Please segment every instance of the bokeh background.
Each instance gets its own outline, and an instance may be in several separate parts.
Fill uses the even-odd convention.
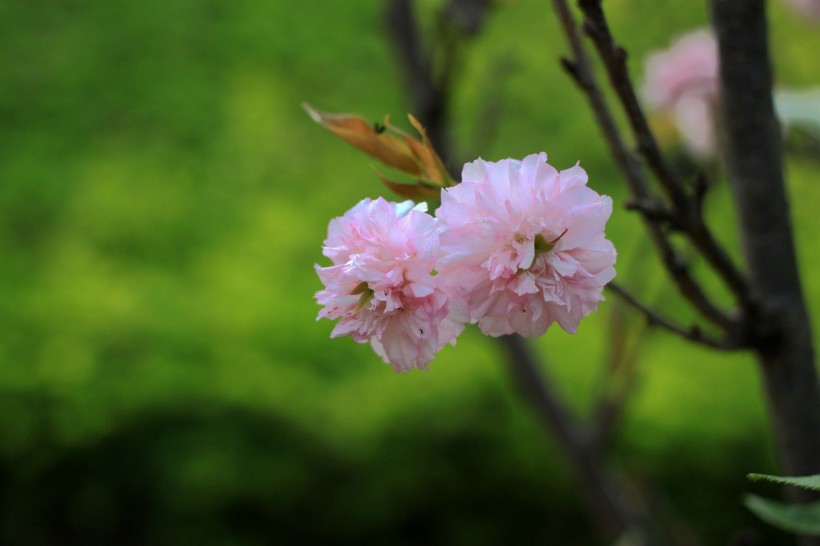
[[[257,0],[6,0],[0,4],[0,535],[2,544],[260,545],[265,544],[597,544],[566,462],[514,391],[498,346],[471,328],[424,371],[398,376],[365,346],[329,338],[332,323],[315,321],[316,264],[329,221],[366,196],[386,195],[363,156],[310,121],[299,105],[303,100],[327,111],[355,111],[377,121],[389,112],[401,126],[408,107],[399,72],[387,43],[382,3],[372,0],[317,1]],[[727,543],[738,529],[750,529],[774,541],[783,539],[743,511],[738,496],[762,487],[745,483],[746,472],[775,470],[760,387],[751,357],[702,351],[662,333],[643,332],[637,354],[638,381],[615,446],[621,464],[665,492],[671,511],[713,544]],[[546,150],[559,169],[581,160],[596,190],[614,196],[616,208],[608,233],[619,249],[619,281],[674,315],[690,317],[653,259],[636,220],[623,207],[626,196],[583,101],[556,62],[565,49],[547,3],[534,0],[498,1],[481,34],[469,43],[454,78],[453,131],[460,155],[494,160]],[[640,320],[623,318],[612,296],[572,337],[553,327],[536,345],[559,389],[582,416],[607,382],[606,365],[625,323],[634,334]],[[625,0],[607,5],[617,35],[630,52],[631,69],[639,76],[645,54],[707,21],[703,2]],[[820,167],[815,156],[790,154],[788,172],[805,286],[814,317],[820,317],[820,239],[816,235]],[[817,27],[772,2],[772,37],[778,85],[797,88],[819,84]],[[707,206],[719,236],[739,255],[728,196],[720,177]],[[419,16],[428,29],[441,1],[418,1]]]

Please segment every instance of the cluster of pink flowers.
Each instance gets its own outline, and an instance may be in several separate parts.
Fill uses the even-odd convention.
[[[425,369],[435,353],[448,343],[453,344],[466,323],[476,324],[483,333],[492,336],[517,334],[528,337],[541,336],[554,321],[573,334],[581,318],[597,309],[604,285],[614,277],[615,249],[603,232],[612,210],[612,201],[587,187],[587,174],[578,166],[559,172],[547,163],[544,152],[518,161],[509,159],[494,163],[479,159],[464,166],[461,184],[442,191],[440,207],[432,217],[423,205],[365,199],[344,215],[331,221],[323,252],[334,265],[315,268],[326,288],[315,295],[322,308],[318,318],[340,319],[331,336],[351,335],[356,342],[369,342],[376,352],[397,371],[406,372],[413,368]]]
[[[713,33],[706,29],[701,29],[678,38],[667,50],[652,54],[647,59],[643,94],[650,109],[672,114],[686,148],[697,158],[708,159],[714,155],[717,145],[715,114],[719,91],[719,70],[717,46]]]
[[[390,203],[380,198],[374,201],[364,199],[342,217],[331,220],[323,252],[335,264],[329,267],[316,266],[316,271],[326,288],[316,293],[318,303],[324,306],[318,318],[341,319],[332,332],[331,337],[350,335],[358,342],[370,342],[374,350],[397,370],[405,372],[413,368],[423,368],[446,343],[453,343],[464,326],[452,320],[447,295],[432,273],[440,256],[438,224],[426,211],[426,203],[415,206],[412,202]]]

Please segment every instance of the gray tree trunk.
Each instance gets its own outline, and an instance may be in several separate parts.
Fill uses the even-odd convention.
[[[721,90],[721,115],[728,176],[739,215],[743,247],[756,303],[755,312],[748,322],[749,334],[754,343],[768,402],[771,424],[783,475],[804,475],[820,473],[820,396],[810,322],[800,281],[783,173],[780,129],[774,113],[772,97],[772,72],[768,49],[765,0],[710,0],[711,14],[719,45]],[[809,492],[791,488],[789,495],[794,501],[806,501],[813,495]],[[802,545],[820,544],[819,539],[803,539]]]

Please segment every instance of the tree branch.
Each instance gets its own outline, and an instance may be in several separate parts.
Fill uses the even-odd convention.
[[[573,59],[562,59],[562,64],[587,98],[611,154],[622,173],[635,199],[635,203],[642,214],[647,231],[667,270],[683,296],[707,319],[729,333],[737,332],[740,328],[736,320],[713,304],[700,285],[691,275],[683,257],[675,250],[662,226],[664,222],[673,222],[676,228],[682,229],[692,222],[681,218],[678,210],[667,210],[660,199],[651,193],[646,175],[639,161],[625,144],[593,71],[577,24],[565,0],[552,0],[553,8],[558,16]],[[640,137],[646,141],[655,142],[635,100],[635,108],[649,135]],[[698,230],[700,238],[712,241],[705,245],[710,247],[716,244],[707,230]],[[625,82],[618,83],[623,88],[629,88],[629,94],[634,96],[628,76]],[[663,222],[659,222],[657,211],[664,209]],[[700,211],[699,202],[696,207],[687,206],[686,210]],[[721,254],[716,251],[710,254],[716,256]],[[648,208],[649,203],[653,204],[652,209]],[[604,28],[608,31],[603,19]]]
[[[645,318],[650,326],[656,326],[673,333],[685,339],[711,348],[728,351],[741,349],[745,347],[735,338],[717,338],[704,333],[699,326],[693,325],[686,327],[679,325],[642,303],[629,292],[616,283],[610,283],[606,287],[616,294],[627,303],[639,311]]]
[[[592,413],[592,433],[591,440],[599,450],[605,450],[610,446],[623,419],[627,405],[637,384],[637,368],[639,349],[647,326],[645,322],[636,323],[628,315],[632,313],[625,302],[617,301],[610,308],[609,324],[607,333],[609,346],[598,382],[598,386]]]
[[[601,0],[579,0],[579,5],[584,15],[583,31],[591,38],[605,67],[611,86],[616,93],[625,112],[633,134],[638,144],[638,149],[655,175],[677,210],[686,210],[689,204],[689,200],[687,194],[675,173],[670,169],[661,153],[642,111],[626,67],[627,52],[614,41],[601,6]]]
[[[591,515],[599,524],[602,532],[611,542],[626,534],[635,541],[636,546],[647,546],[653,543],[645,536],[650,524],[645,519],[646,508],[639,498],[629,497],[628,488],[615,477],[615,473],[601,459],[596,449],[587,440],[590,434],[572,415],[553,387],[539,371],[540,363],[522,338],[515,336],[505,336],[498,339],[505,350],[513,379],[547,431],[553,435],[574,469],[577,480],[582,486]],[[449,100],[449,87],[437,89],[430,63],[420,61],[421,45],[409,0],[388,0],[387,18],[392,39],[407,78],[414,78],[410,86],[411,100],[415,106],[426,104],[434,112],[441,112],[444,107],[426,103],[427,100],[441,101],[445,105]],[[440,115],[427,117],[420,111],[422,120],[430,134],[445,134],[447,118]],[[446,163],[451,157],[449,148],[440,149],[437,142],[438,151]]]
[[[615,481],[614,477],[588,441],[589,434],[572,416],[543,372],[535,354],[520,336],[503,336],[498,338],[508,354],[508,361],[514,384],[533,409],[544,427],[556,438],[558,445],[564,452],[567,461],[573,466],[587,503],[592,507],[591,511],[605,535],[614,540],[627,533],[635,542],[630,543],[643,545],[652,543],[645,533],[646,522],[645,506],[635,498],[626,498],[629,489]]]
[[[739,215],[744,254],[749,267],[751,284],[761,304],[753,316],[753,340],[760,364],[769,404],[772,427],[784,473],[788,475],[804,475],[820,473],[820,394],[811,327],[801,286],[783,173],[780,134],[771,96],[772,72],[769,58],[767,21],[764,0],[710,0],[710,11],[719,46],[721,112],[727,173]],[[807,492],[794,490],[790,493],[798,500],[812,496]],[[806,539],[803,544],[820,544],[819,539]]]
[[[715,270],[735,296],[745,312],[751,310],[754,305],[746,278],[708,228],[701,214],[700,195],[691,196],[679,178],[667,163],[657,143],[641,108],[626,65],[627,53],[613,38],[599,0],[579,0],[579,5],[585,16],[583,26],[584,31],[591,39],[603,63],[611,84],[625,113],[640,153],[669,198],[676,213],[678,222],[694,245]],[[734,324],[733,329],[737,332],[740,328]]]

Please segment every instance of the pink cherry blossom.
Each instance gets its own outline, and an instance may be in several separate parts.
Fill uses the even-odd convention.
[[[340,319],[330,337],[350,335],[359,343],[369,342],[375,351],[397,371],[406,372],[413,368],[426,369],[429,361],[447,343],[454,343],[463,326],[450,320],[448,298],[438,286],[438,281],[432,274],[439,255],[439,238],[437,221],[426,212],[426,203],[414,207],[412,202],[390,203],[381,198],[374,200],[364,199],[344,215],[331,221],[323,252],[334,264],[329,267],[316,266],[316,271],[326,288],[316,293],[317,302],[323,307],[317,318]]]
[[[529,337],[541,336],[554,321],[568,332],[574,333],[581,318],[597,309],[604,285],[614,277],[615,248],[605,237],[604,229],[612,209],[611,199],[588,188],[586,172],[578,166],[559,172],[546,162],[546,153],[528,156],[521,161],[508,159],[493,163],[479,159],[464,166],[461,184],[442,192],[442,205],[435,213],[442,225],[442,255],[438,267],[442,281],[465,321],[476,323],[484,334],[495,336],[517,333]]]
[[[787,0],[787,4],[800,16],[811,20],[815,22],[820,22],[820,0]]]
[[[719,93],[718,55],[716,42],[710,30],[702,29],[678,38],[667,50],[650,55],[647,61],[643,94],[650,109],[669,113],[673,116],[685,146],[696,158],[707,159],[713,156],[717,146],[715,115],[715,108]]]

